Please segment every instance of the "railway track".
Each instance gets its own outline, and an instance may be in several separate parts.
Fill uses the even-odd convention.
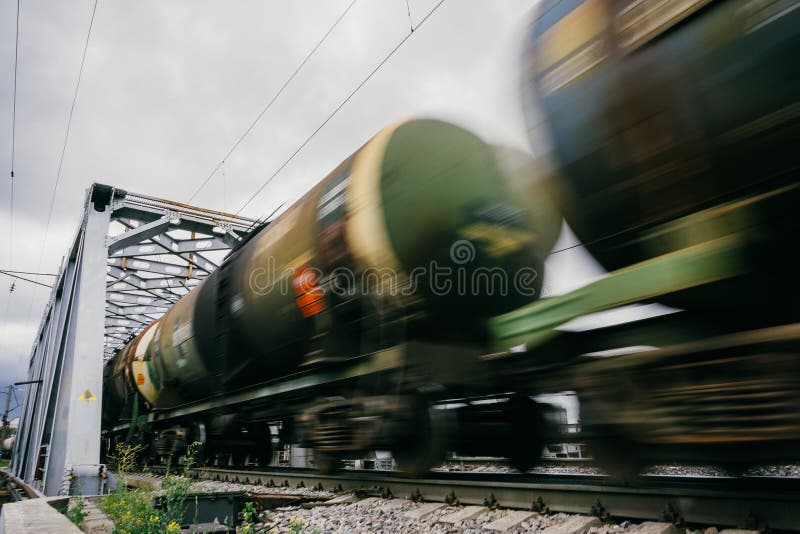
[[[607,476],[580,474],[562,475],[507,473],[438,472],[424,478],[406,478],[390,472],[346,470],[334,475],[321,475],[310,469],[270,468],[257,470],[242,469],[199,468],[193,471],[192,476],[201,479],[253,485],[303,487],[320,487],[326,490],[356,491],[369,496],[387,496],[472,505],[488,504],[506,508],[579,514],[619,519],[669,521],[689,525],[719,525],[748,528],[768,528],[781,531],[800,531],[800,478],[736,477],[641,476],[635,486],[615,484]]]

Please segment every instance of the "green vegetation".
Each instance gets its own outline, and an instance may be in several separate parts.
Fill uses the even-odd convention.
[[[141,444],[133,445],[126,443],[117,443],[115,450],[115,454],[109,455],[108,462],[115,466],[115,471],[120,485],[126,486],[125,481],[129,473],[136,469],[139,454],[145,449]]]
[[[182,513],[176,517],[173,510],[169,511],[156,510],[153,504],[153,497],[152,492],[140,489],[129,490],[122,485],[121,488],[101,499],[100,504],[102,509],[115,524],[115,534],[153,534],[176,533],[181,532]]]
[[[85,510],[86,504],[85,499],[79,498],[70,508],[69,504],[60,510],[59,511],[65,515],[72,523],[79,527],[81,527],[85,519],[88,514]]]
[[[289,532],[292,534],[306,534],[307,532],[306,528],[308,524],[308,520],[304,518],[296,517],[291,517],[289,526],[290,528]],[[314,529],[310,534],[319,534],[318,530]]]
[[[258,517],[258,512],[255,505],[251,500],[245,503],[240,515],[242,522],[238,530],[238,534],[256,534],[256,530],[254,524]]]
[[[10,463],[10,458],[4,458],[0,459],[0,468],[8,467]]]
[[[125,480],[137,464],[137,458],[143,449],[140,445],[133,446],[125,443],[119,443],[116,448],[113,460],[115,464],[118,481],[116,491],[100,499],[100,507],[116,525],[115,534],[152,534],[177,533],[181,531],[181,525],[187,507],[185,501],[192,482],[187,476],[190,469],[196,465],[196,458],[200,451],[201,443],[194,443],[189,446],[186,461],[183,467],[182,476],[169,475],[164,479],[159,493],[141,489],[129,489]]]

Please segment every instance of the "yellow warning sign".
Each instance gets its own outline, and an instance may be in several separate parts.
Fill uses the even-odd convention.
[[[96,398],[89,388],[85,388],[87,389],[78,397],[78,400],[85,401],[94,401],[97,399]]]

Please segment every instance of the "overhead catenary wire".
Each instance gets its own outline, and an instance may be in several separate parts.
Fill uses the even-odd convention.
[[[49,206],[45,229],[45,233],[36,270],[40,270],[44,255],[56,197],[58,188],[60,182],[64,158],[68,144],[72,121],[77,100],[85,64],[86,56],[91,36],[98,4],[98,0],[94,0],[94,2],[84,45],[77,79],[68,118],[64,140],[59,160],[58,168],[51,198]],[[32,292],[28,311],[27,315],[30,316],[33,306],[36,288],[34,288],[34,292]]]
[[[59,275],[55,273],[31,272],[33,271],[23,271],[8,269],[0,269],[0,271],[19,275],[21,274],[39,276],[46,276],[55,277]]]
[[[9,232],[9,260],[10,264],[13,251],[13,223],[14,201],[15,161],[15,145],[16,123],[16,106],[17,84],[18,60],[19,38],[20,0],[17,0],[16,13],[16,20],[15,43],[12,103],[11,154],[10,185],[10,191]]]
[[[197,188],[187,202],[192,202],[224,164],[225,162],[237,148],[271,107],[297,75],[344,18],[358,0],[352,0],[350,3],[305,57],[261,111],[245,130],[216,166]]]
[[[576,248],[585,247],[586,245],[587,244],[580,242],[582,243],[578,243],[556,250],[552,251],[548,254],[552,255],[571,250]]]
[[[0,270],[0,274],[8,276],[17,279],[48,288],[52,288],[52,286],[32,279],[27,278],[8,272],[9,271]],[[9,301],[10,303],[10,296]]]
[[[11,146],[10,184],[9,207],[9,214],[8,257],[9,265],[13,265],[13,240],[14,232],[13,228],[14,214],[15,180],[15,144],[16,122],[16,106],[17,84],[19,37],[20,0],[17,0],[14,62],[12,104]],[[8,317],[13,291],[13,283],[9,290],[3,322],[3,326],[8,323]]]
[[[59,160],[58,169],[48,212],[44,242],[46,243],[49,228],[55,203],[56,196],[61,177],[64,159],[68,144],[72,121],[77,100],[85,64],[86,55],[91,36],[94,21],[97,8],[98,0],[95,0],[84,45],[76,84],[70,109],[67,124],[64,140]],[[43,243],[42,253],[44,249]]]
[[[16,392],[16,388],[14,387],[13,386],[11,390],[12,394],[12,398],[15,403],[15,407],[10,409],[9,411],[9,415],[21,407],[22,403],[21,402],[18,398]]]
[[[16,13],[15,51],[14,56],[13,90],[12,103],[12,132],[11,155],[11,168],[10,175],[13,189],[15,153],[16,110],[17,79],[18,63],[19,33],[20,7],[20,0],[17,0]]]
[[[407,33],[398,43],[368,74],[348,95],[327,117],[279,167],[266,180],[248,199],[235,213],[238,215],[254,200],[302,150],[316,135],[352,98],[392,57],[414,33],[413,29]],[[440,0],[426,15],[417,25],[417,30],[434,14],[446,0]]]

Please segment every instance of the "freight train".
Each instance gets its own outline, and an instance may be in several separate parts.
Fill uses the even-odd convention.
[[[542,264],[558,233],[559,221],[545,199],[530,196],[527,155],[490,146],[462,128],[433,119],[400,122],[381,131],[279,217],[229,254],[222,266],[126,346],[106,366],[103,411],[106,427],[114,426],[124,413],[164,412],[211,398],[208,411],[148,427],[137,439],[152,443],[155,456],[179,454],[190,441],[202,441],[208,458],[254,455],[263,461],[270,456],[270,424],[282,428],[281,442],[299,441],[313,446],[317,466],[334,465],[343,454],[384,447],[393,450],[410,471],[417,470],[417,458],[402,458],[409,445],[426,441],[417,435],[443,414],[430,412],[432,401],[455,395],[479,375],[470,370],[487,338],[486,319],[530,301],[540,293]],[[242,406],[213,408],[213,398],[233,396],[258,384],[285,385],[285,379],[313,380],[316,386],[271,399],[266,407],[256,398]],[[493,291],[492,280],[523,277],[524,291]],[[535,416],[535,403],[523,400],[512,410],[527,410]],[[355,374],[348,378],[320,378],[328,372]]]
[[[127,345],[107,366],[103,408],[107,444],[122,440],[145,442],[154,458],[181,454],[189,441],[203,441],[207,461],[241,461],[247,455],[268,459],[273,441],[311,446],[319,468],[333,470],[341,459],[371,449],[391,450],[403,470],[420,473],[448,452],[507,456],[522,470],[537,460],[547,433],[547,407],[531,400],[537,394],[576,390],[581,403],[581,436],[608,470],[628,477],[648,462],[680,459],[737,464],[791,456],[800,442],[800,325],[795,297],[797,277],[787,257],[797,231],[800,112],[800,84],[794,62],[800,50],[800,6],[797,0],[545,0],[537,9],[523,55],[523,99],[532,145],[550,147],[535,158],[489,145],[459,127],[433,120],[404,121],[380,132],[275,221],[254,232],[210,277]],[[559,233],[561,214],[587,249],[609,272],[606,277],[565,295],[539,299],[544,262]],[[676,313],[601,327],[574,330],[571,320],[598,312],[655,301],[674,306]],[[502,291],[502,281],[515,281],[514,291]]]

